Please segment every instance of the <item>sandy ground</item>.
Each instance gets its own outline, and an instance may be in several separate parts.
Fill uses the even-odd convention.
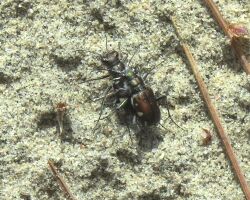
[[[175,16],[183,38],[188,42],[199,65],[203,77],[207,85],[212,99],[218,109],[247,180],[250,181],[250,79],[241,68],[229,47],[229,42],[201,0],[179,0],[111,1],[63,0],[58,3],[48,0],[42,0],[38,3],[30,0],[3,0],[0,4],[0,174],[0,200],[25,199],[50,199],[54,200],[65,199],[47,165],[48,159],[52,159],[67,182],[72,192],[78,200],[101,199],[117,199],[121,200],[134,199],[142,200],[175,199],[243,200],[244,196],[237,181],[212,123],[201,99],[197,85],[169,20],[169,16]],[[103,91],[113,82],[108,79],[89,82],[83,82],[87,79],[101,76],[106,73],[95,70],[101,65],[98,55],[106,52],[106,36],[109,49],[119,49],[123,55],[134,56],[130,64],[140,71],[155,67],[146,82],[158,94],[168,94],[168,101],[172,117],[185,131],[179,128],[168,119],[166,101],[161,107],[162,118],[161,123],[165,128],[159,125],[141,131],[137,128],[130,128],[130,137],[127,127],[122,124],[115,114],[101,121],[97,126],[97,131],[93,132],[101,107],[101,102],[90,100],[102,95]],[[248,0],[217,0],[216,2],[227,20],[234,23],[242,23],[250,28],[250,6]],[[60,102],[67,102],[68,108],[64,121],[65,135],[60,137],[54,106]],[[212,143],[206,147],[202,145],[202,128],[210,129],[213,135]],[[107,116],[115,107],[105,106],[103,112]]]

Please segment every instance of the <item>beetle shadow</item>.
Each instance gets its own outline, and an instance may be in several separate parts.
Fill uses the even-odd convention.
[[[37,129],[38,131],[42,130],[46,130],[51,128],[55,128],[56,129],[56,133],[55,137],[59,137],[62,143],[63,142],[67,142],[71,143],[74,141],[73,134],[72,123],[70,117],[66,114],[63,118],[63,133],[60,134],[60,130],[59,125],[57,118],[57,114],[54,110],[50,110],[39,114],[37,118]]]
[[[237,73],[239,73],[241,70],[241,66],[238,59],[236,54],[231,47],[231,45],[230,44],[226,44],[223,48],[222,46],[222,51],[223,55],[222,55],[224,62],[226,61],[226,66],[233,71]],[[225,63],[220,62],[222,63],[219,63],[219,65],[221,65],[225,64]]]
[[[140,150],[148,152],[153,150],[151,149],[157,149],[159,145],[163,140],[163,138],[159,128],[156,126],[151,126],[149,127],[144,127],[140,128],[140,130],[136,133],[136,137],[138,141],[138,146]]]
[[[61,142],[64,142],[75,143],[75,140],[73,136],[74,132],[73,134],[72,123],[72,122],[69,116],[67,115],[65,115],[63,119],[63,132],[60,136]],[[59,133],[59,125],[57,122],[56,129],[57,129],[57,133]]]
[[[223,49],[223,57],[226,62],[228,67],[234,71],[237,72],[243,71],[241,62],[238,56],[237,57],[237,52],[235,51],[233,47],[234,45],[239,47],[240,51],[246,56],[247,59],[250,55],[250,40],[245,38],[240,38],[242,39],[236,39],[232,41],[231,42],[230,44],[226,44]],[[239,42],[237,43],[234,42]]]

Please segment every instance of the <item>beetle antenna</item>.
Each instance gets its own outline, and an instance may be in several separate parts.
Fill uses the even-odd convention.
[[[99,115],[99,116],[93,129],[92,133],[94,133],[98,124],[101,119],[101,117],[103,113],[105,100],[106,100],[107,95],[112,88],[112,86],[109,86],[106,90],[104,94],[104,98],[102,100],[101,105],[101,109]]]
[[[160,123],[159,123],[161,127],[165,129],[166,130],[168,129],[165,127]]]
[[[126,62],[128,56],[126,52],[126,56],[124,60],[123,55],[121,48],[121,42],[118,42],[119,58],[120,56],[122,61],[123,59],[123,62]]]
[[[119,52],[121,52],[121,42],[119,40],[118,45]]]
[[[82,52],[86,53],[86,52],[90,53],[95,54],[96,58],[97,56],[99,60],[102,56],[101,54],[93,51],[80,49],[73,50],[76,52]]]
[[[155,69],[167,60],[164,60],[160,62],[160,63],[153,67],[147,72],[143,75],[143,79],[146,79],[149,74]]]
[[[106,33],[105,36],[106,42],[105,40],[106,44],[105,42],[106,47],[106,51],[108,51],[108,41]]]
[[[136,54],[139,48],[140,48],[140,44],[136,49],[134,53],[128,62],[128,67],[130,63]]]

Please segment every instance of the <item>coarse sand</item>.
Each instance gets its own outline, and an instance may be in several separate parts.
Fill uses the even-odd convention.
[[[59,171],[67,183],[71,191],[78,200],[171,200],[193,199],[198,200],[244,200],[245,198],[201,97],[196,83],[169,18],[175,16],[182,36],[189,45],[196,60],[213,102],[218,110],[225,128],[246,178],[250,183],[250,77],[245,73],[231,50],[229,41],[214,19],[202,0],[138,0],[134,1],[110,0],[64,0],[58,1],[42,0],[38,1],[26,0],[1,0],[0,5],[0,163],[0,200],[28,199],[35,200],[59,200],[65,198],[47,164],[49,159],[53,160]],[[92,100],[103,96],[104,91],[112,84],[112,79],[103,79],[92,81],[85,80],[102,76],[107,73],[100,69],[100,55],[111,49],[119,51],[124,58],[128,55],[129,65],[142,72],[148,69],[153,69],[145,81],[157,95],[167,95],[167,101],[163,101],[161,107],[161,123],[156,126],[140,128],[132,124],[130,128],[123,124],[114,112],[115,105],[108,101],[102,109],[102,100]],[[227,22],[243,24],[250,29],[250,0],[215,0]],[[68,104],[64,119],[64,134],[59,134],[55,107],[59,102]],[[203,128],[210,130],[213,136],[210,145],[202,145]],[[168,117],[167,104],[169,105],[171,116],[183,129],[176,126]],[[104,119],[96,123],[101,109]]]

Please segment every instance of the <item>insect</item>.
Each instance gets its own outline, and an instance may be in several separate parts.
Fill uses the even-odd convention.
[[[109,97],[115,97],[115,110],[118,111],[123,110],[127,116],[131,116],[133,117],[128,117],[129,121],[125,123],[128,125],[131,123],[144,126],[158,125],[161,119],[161,114],[158,101],[164,97],[162,96],[157,98],[154,93],[152,88],[148,85],[145,84],[145,80],[152,70],[152,69],[142,75],[138,71],[136,68],[129,66],[130,62],[134,55],[131,58],[127,63],[122,59],[122,55],[117,51],[113,50],[109,51],[107,49],[107,37],[106,40],[106,53],[98,56],[102,64],[98,69],[104,71],[109,72],[104,76],[91,79],[89,81],[104,79],[109,77],[112,81],[112,85],[107,88],[102,97],[97,98],[96,100],[102,99],[101,108],[100,114],[96,124],[97,125],[103,113],[104,105],[105,100]],[[171,116],[168,108],[167,108],[170,119],[179,127],[174,121]]]
[[[101,61],[104,67],[112,78],[113,82],[112,86],[113,90],[112,95],[116,96],[116,103],[121,102],[117,107],[117,109],[123,108],[128,110],[134,115],[133,120],[134,124],[137,121],[144,125],[144,126],[149,125],[154,125],[159,123],[161,116],[159,106],[157,100],[151,87],[145,85],[143,77],[139,75],[135,68],[130,67],[121,60],[117,51],[110,51],[105,54],[101,57]]]

